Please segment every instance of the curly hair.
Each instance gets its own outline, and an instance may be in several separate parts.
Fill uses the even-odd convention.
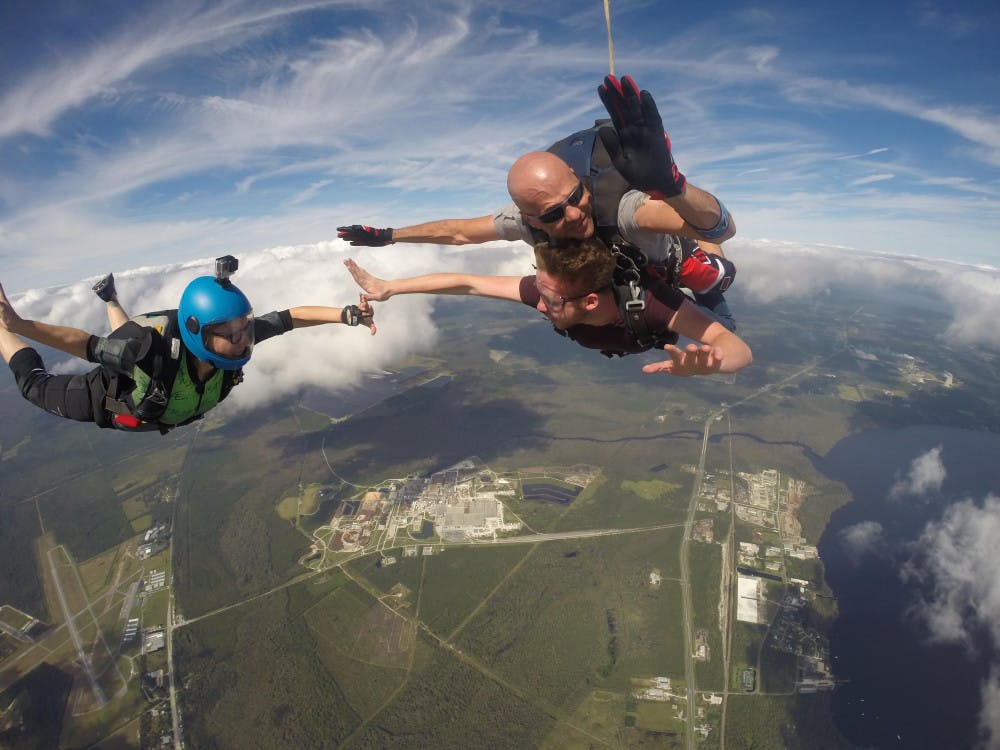
[[[538,269],[550,274],[586,292],[599,291],[611,285],[616,265],[614,258],[605,244],[595,236],[586,239],[564,241],[557,245],[547,241],[540,241],[534,245],[535,264]]]

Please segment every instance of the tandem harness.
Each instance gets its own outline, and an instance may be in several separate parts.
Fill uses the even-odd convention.
[[[201,413],[193,414],[174,425],[159,421],[166,411],[181,367],[186,365],[187,354],[178,335],[177,310],[169,310],[137,316],[111,334],[112,339],[138,339],[142,341],[139,351],[141,358],[136,361],[131,377],[123,373],[112,373],[103,405],[111,416],[111,427],[133,432],[158,430],[163,435],[175,427],[188,424],[203,417]],[[240,370],[224,371],[218,403],[226,397],[233,387],[243,381],[243,374]],[[141,383],[149,379],[142,394],[137,392]]]
[[[674,237],[668,258],[652,261],[639,248],[622,237],[617,224],[619,205],[624,195],[633,188],[614,166],[598,134],[602,127],[611,127],[611,119],[597,119],[592,127],[574,133],[550,146],[547,150],[567,163],[592,194],[595,234],[618,256],[623,255],[632,260],[631,265],[641,273],[644,281],[662,281],[671,286],[679,287],[683,257],[681,239]],[[537,239],[551,239],[539,230],[534,230]]]
[[[678,334],[670,330],[651,330],[646,317],[646,301],[648,276],[644,273],[646,265],[638,265],[632,253],[624,251],[616,244],[609,245],[616,262],[616,269],[613,276],[612,287],[613,294],[626,328],[633,339],[644,350],[655,348],[660,349],[667,344],[675,344],[678,339]],[[603,350],[605,357],[625,356],[628,352]],[[631,245],[627,245],[641,256],[641,251]]]
[[[677,343],[678,334],[671,330],[650,326],[646,314],[646,296],[648,292],[644,283],[647,278],[631,254],[623,253],[617,246],[612,245],[611,250],[616,262],[616,269],[613,275],[611,287],[615,301],[618,306],[623,323],[630,337],[643,351],[655,348],[662,349],[664,345]],[[616,356],[623,357],[633,352],[621,350],[601,350],[602,354],[609,358]],[[575,341],[572,331],[552,327],[556,332]]]
[[[652,334],[645,318],[645,290],[651,283],[662,282],[675,287],[679,285],[682,256],[679,241],[675,238],[673,248],[666,262],[652,263],[639,248],[622,237],[617,226],[618,208],[621,199],[632,187],[614,166],[598,134],[601,127],[611,127],[611,119],[598,119],[592,127],[574,133],[550,146],[547,150],[562,159],[587,186],[593,197],[593,212],[596,234],[611,251],[617,263],[612,287],[623,320],[630,334],[639,346],[646,348],[661,347],[665,344],[677,342],[677,334],[673,332]],[[624,356],[627,352],[615,351],[602,351],[607,356]],[[538,239],[551,239],[544,235]]]

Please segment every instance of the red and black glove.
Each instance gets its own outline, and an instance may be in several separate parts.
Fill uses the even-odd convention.
[[[376,228],[363,225],[350,225],[337,228],[339,238],[349,241],[352,246],[380,247],[394,243],[392,238],[393,228]]]
[[[723,293],[728,290],[735,278],[737,270],[734,264],[727,258],[705,251],[692,240],[684,238],[681,243],[685,247],[680,274],[680,285],[686,287],[694,292],[703,294],[713,290]]]
[[[663,128],[662,120],[651,94],[644,90],[640,92],[631,77],[625,76],[619,81],[609,74],[597,91],[610,116],[614,127],[604,127],[599,130],[599,135],[615,167],[633,187],[658,197],[669,197],[680,195],[687,180],[674,163],[670,148],[670,140]]]

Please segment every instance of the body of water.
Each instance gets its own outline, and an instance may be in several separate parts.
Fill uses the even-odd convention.
[[[866,748],[976,748],[982,687],[996,653],[983,632],[973,636],[980,641],[974,653],[968,647],[928,642],[926,629],[913,610],[920,603],[920,583],[902,578],[902,568],[919,556],[918,541],[928,524],[940,520],[950,505],[970,498],[980,502],[989,494],[1000,494],[1000,435],[939,427],[921,427],[896,430],[877,430],[845,438],[816,463],[821,472],[847,485],[854,500],[835,512],[818,546],[841,613],[831,632],[831,659],[838,678],[849,681],[834,693],[835,721],[846,737]],[[921,495],[890,497],[893,485],[910,471],[913,461],[938,447],[946,474],[942,484]],[[845,531],[864,523],[880,525],[880,543],[861,552],[845,541]]]

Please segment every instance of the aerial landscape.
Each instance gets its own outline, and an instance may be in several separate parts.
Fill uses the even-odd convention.
[[[670,4],[648,0],[441,0],[133,0],[129,2],[0,2],[0,634],[0,750],[494,750],[994,750],[1000,746],[1000,11],[988,3],[930,0]]]
[[[852,595],[832,587],[823,550],[849,559],[848,537],[831,533],[838,512],[851,507],[850,480],[827,465],[840,442],[880,431],[907,448],[884,453],[889,482],[904,482],[910,462],[935,449],[951,460],[950,432],[975,435],[985,454],[998,442],[988,423],[997,412],[996,357],[954,348],[941,356],[943,326],[911,318],[904,296],[876,299],[840,287],[825,299],[760,305],[741,319],[758,356],[756,365],[734,377],[649,382],[630,358],[611,361],[569,346],[553,352],[544,321],[502,314],[473,299],[439,302],[437,320],[445,336],[438,350],[369,374],[370,383],[338,398],[309,391],[259,411],[207,419],[196,429],[152,436],[121,436],[29,412],[10,384],[0,400],[4,523],[3,657],[4,733],[15,746],[125,747],[182,741],[189,747],[240,747],[248,730],[266,747],[498,746],[521,747],[881,747],[887,734],[907,736],[907,747],[933,746],[936,732],[972,745],[980,705],[975,688],[959,703],[936,704],[953,715],[928,727],[892,701],[888,676],[863,685],[870,712],[883,712],[879,727],[865,724],[857,707],[838,703],[872,675],[844,673],[860,644],[837,641],[839,601]],[[885,350],[878,341],[905,319],[913,334],[902,351]],[[903,664],[892,682],[931,679],[917,663]],[[882,638],[900,638],[915,625],[898,620],[880,623]],[[926,507],[929,519],[946,512],[939,502]],[[920,643],[930,661],[939,645]]]

